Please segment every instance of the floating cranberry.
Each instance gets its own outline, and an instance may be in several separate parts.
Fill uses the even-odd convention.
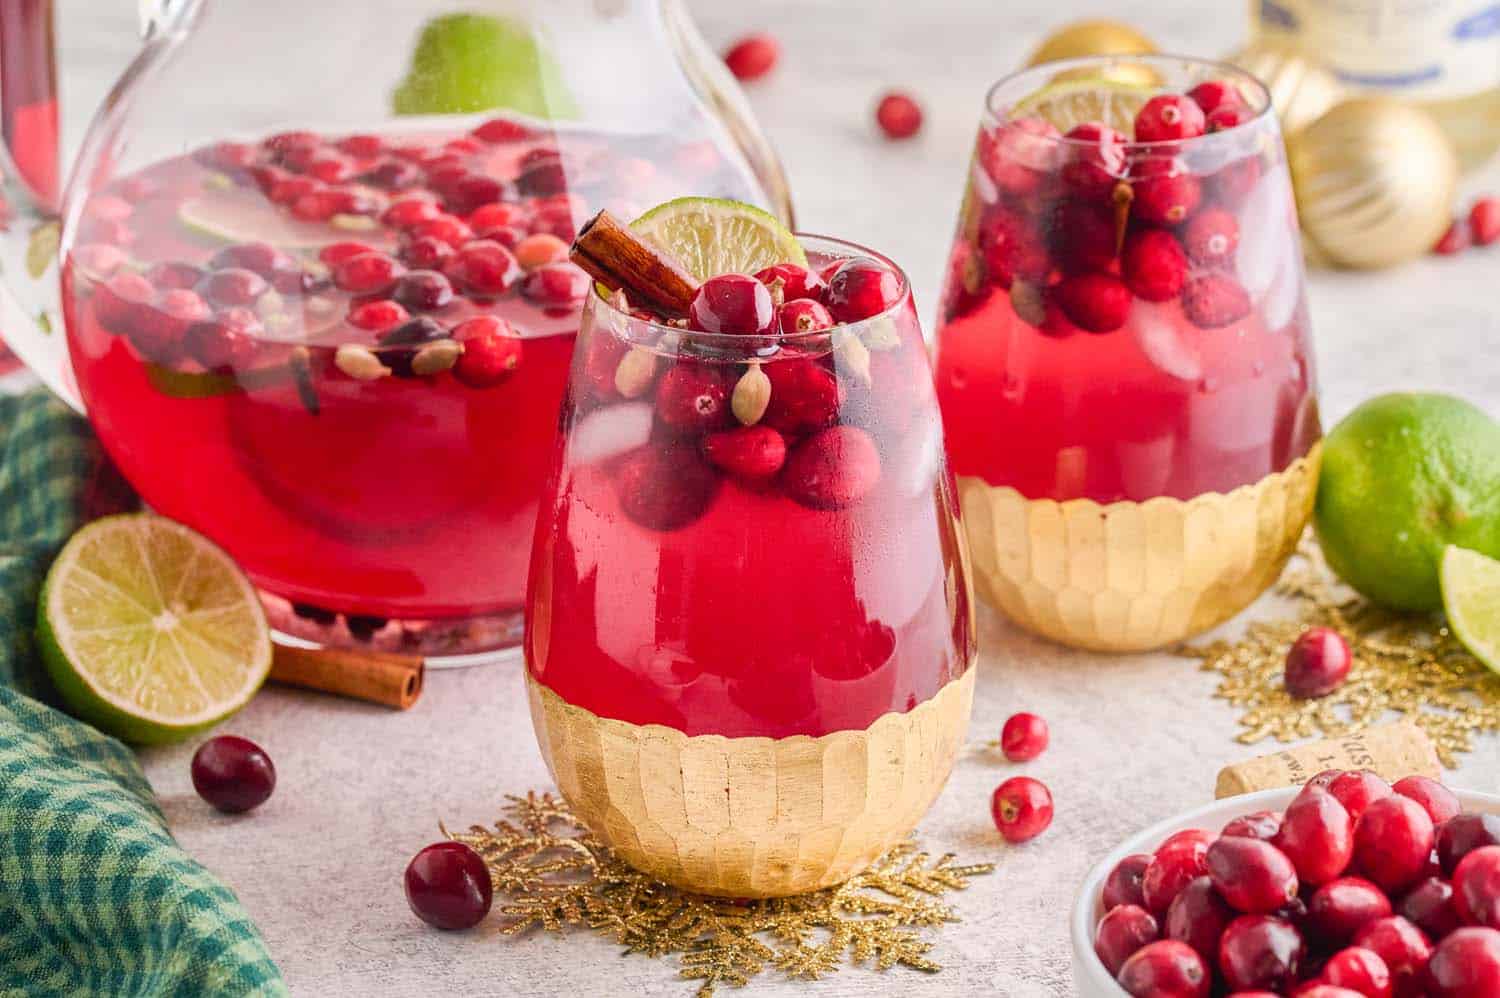
[[[476,233],[478,239],[496,242],[514,252],[528,236],[527,230],[519,225],[507,225],[485,229]],[[558,237],[549,233],[530,233],[530,235],[539,235],[562,240]],[[557,262],[567,259],[566,252]]]
[[[389,159],[377,164],[361,175],[361,179],[369,185],[391,191],[411,188],[421,181],[421,171],[415,164],[395,159]]]
[[[663,423],[679,430],[700,433],[718,429],[727,425],[730,418],[729,398],[730,386],[723,373],[714,365],[682,361],[673,365],[661,378],[656,395],[657,414]]]
[[[1365,998],[1360,993],[1347,988],[1320,983],[1314,979],[1301,984],[1288,993],[1293,998]],[[1237,992],[1230,998],[1244,998],[1245,992]],[[1248,992],[1254,997],[1267,992]]]
[[[1366,998],[1392,998],[1392,977],[1389,969],[1377,953],[1362,947],[1350,947],[1336,953],[1326,962],[1320,976],[1322,981],[1326,984],[1347,989]]]
[[[1281,812],[1269,811],[1259,811],[1237,817],[1225,825],[1221,832],[1221,836],[1237,836],[1272,841],[1280,829],[1284,816]]]
[[[1154,156],[1139,160],[1131,167],[1132,183],[1131,212],[1136,219],[1156,225],[1175,226],[1187,219],[1198,207],[1202,198],[1202,185],[1197,176],[1188,171],[1177,158],[1166,156]]]
[[[920,130],[923,120],[923,112],[921,106],[908,94],[897,91],[885,93],[878,101],[875,112],[876,121],[883,133],[890,139],[899,140],[910,138]]]
[[[1464,928],[1456,931],[1441,942],[1432,954],[1426,969],[1425,982],[1431,998],[1492,998],[1500,994],[1500,931],[1488,928]]]
[[[1174,94],[1162,94],[1148,100],[1136,115],[1134,122],[1134,137],[1137,142],[1148,143],[1165,142],[1196,137],[1204,133],[1206,126],[1204,111],[1190,96]]]
[[[689,304],[688,317],[693,329],[710,333],[743,334],[764,334],[771,331],[776,319],[776,312],[769,289],[754,277],[744,274],[724,274],[704,281]]]
[[[881,464],[879,453],[873,441],[865,431],[852,426],[835,426],[813,434],[791,451],[781,477],[784,489],[795,501],[814,509],[837,509],[857,504],[872,491],[880,478]]]
[[[391,294],[394,299],[411,311],[431,311],[443,308],[453,300],[454,294],[449,280],[441,273],[429,270],[414,270],[406,273],[397,280]]]
[[[1061,178],[1066,185],[1082,196],[1092,198],[1105,198],[1126,172],[1126,152],[1124,135],[1099,122],[1086,122],[1076,126],[1065,134],[1068,157],[1061,170]]]
[[[186,353],[208,370],[218,371],[245,368],[257,352],[257,338],[263,331],[261,322],[255,312],[243,307],[234,307],[219,311],[211,320],[191,325],[184,334],[183,347]]]
[[[1500,845],[1500,815],[1490,814],[1465,813],[1454,817],[1442,825],[1437,834],[1437,851],[1443,872],[1451,877],[1462,859],[1475,849]]]
[[[1182,298],[1184,312],[1192,323],[1201,328],[1210,329],[1224,327],[1242,319],[1250,313],[1251,307],[1249,295],[1238,281],[1225,273],[1206,273],[1189,279],[1185,285]]]
[[[446,202],[452,212],[467,215],[483,207],[500,201],[506,194],[504,185],[498,180],[485,174],[470,173],[463,176],[447,190]]]
[[[1215,887],[1227,903],[1240,912],[1251,914],[1268,914],[1279,909],[1296,897],[1298,889],[1297,873],[1292,861],[1278,848],[1261,840],[1238,837],[1220,838],[1208,848],[1205,859]]]
[[[198,285],[198,290],[207,301],[217,306],[233,306],[250,305],[269,290],[269,283],[254,271],[235,267],[209,273]]]
[[[1324,884],[1342,875],[1348,867],[1353,854],[1354,824],[1345,808],[1333,795],[1317,788],[1301,792],[1287,808],[1283,822],[1273,843],[1293,862],[1300,882],[1312,885]]]
[[[724,53],[724,62],[734,76],[738,79],[747,81],[757,79],[769,73],[777,63],[781,48],[776,39],[768,33],[758,33],[741,38]]]
[[[335,147],[347,155],[359,159],[372,159],[380,155],[384,150],[384,141],[380,136],[372,134],[352,134],[341,139],[335,143]]]
[[[73,258],[81,269],[93,276],[107,277],[115,272],[129,259],[127,254],[118,247],[102,243],[89,243],[78,246],[73,252]]]
[[[348,312],[347,319],[349,324],[366,331],[380,332],[406,321],[409,317],[407,310],[397,302],[386,299],[379,299],[358,304]]]
[[[1336,630],[1326,627],[1313,627],[1302,633],[1291,646],[1285,658],[1284,681],[1287,690],[1294,698],[1313,699],[1328,695],[1343,685],[1351,669],[1352,657],[1347,641]]]
[[[1024,117],[1009,122],[993,132],[981,131],[977,154],[982,168],[1000,189],[1017,197],[1033,195],[1055,168],[1061,148],[1061,134],[1050,121],[1039,117]]]
[[[1206,131],[1210,133],[1231,129],[1251,120],[1255,116],[1253,111],[1241,102],[1236,104],[1223,104],[1207,114],[1205,121]]]
[[[1053,818],[1053,802],[1051,794],[1043,784],[1029,777],[1014,777],[1003,782],[993,793],[991,804],[992,817],[997,828],[1007,841],[1014,844],[1028,841],[1045,831]],[[851,434],[862,436],[870,457],[874,455],[874,448],[862,431],[849,427],[836,427],[819,435],[844,434],[846,440],[856,439]],[[798,458],[794,452],[792,460]]]
[[[786,462],[787,450],[785,439],[775,430],[763,424],[710,433],[703,442],[704,454],[712,465],[737,478],[752,481],[763,481],[777,474]]]
[[[566,191],[568,187],[568,167],[562,157],[555,152],[550,152],[545,156],[537,157],[531,160],[517,179],[516,184],[519,191],[528,196],[549,196]]]
[[[399,229],[408,229],[443,216],[444,212],[436,202],[426,197],[408,197],[393,202],[382,215],[381,220],[387,226]]]
[[[1159,939],[1159,932],[1156,919],[1143,909],[1134,905],[1122,905],[1107,912],[1096,928],[1094,943],[1094,951],[1112,977],[1116,975],[1129,957],[1144,946]]]
[[[521,205],[509,202],[495,202],[482,204],[469,213],[466,220],[471,229],[478,232],[491,228],[509,225],[522,220],[526,210]]]
[[[291,212],[293,216],[304,221],[323,222],[344,211],[350,203],[346,193],[328,190],[314,190],[296,197],[291,204]]]
[[[706,511],[717,492],[719,480],[713,469],[690,446],[648,444],[622,457],[616,470],[615,484],[622,511],[633,521],[649,529],[664,531],[675,530],[696,520]]]
[[[288,255],[267,243],[261,242],[250,242],[233,245],[222,249],[209,260],[209,267],[213,270],[223,270],[233,268],[245,268],[269,280],[277,270],[294,266],[294,262]]]
[[[1236,84],[1228,80],[1217,79],[1205,81],[1196,85],[1188,91],[1188,95],[1205,114],[1213,112],[1222,106],[1237,106],[1244,103],[1244,99]]]
[[[1008,289],[1017,278],[1038,282],[1046,276],[1052,266],[1052,261],[1042,240],[1031,220],[1021,213],[1006,206],[998,206],[986,214],[980,228],[979,241],[989,273],[1000,287]]]
[[[1210,991],[1212,977],[1199,954],[1186,944],[1173,940],[1159,940],[1139,949],[1128,958],[1116,978],[1123,989],[1135,998],[1206,998]]]
[[[265,193],[268,200],[275,204],[292,206],[294,214],[301,218],[309,218],[309,213],[298,214],[295,207],[302,198],[322,192],[323,186],[314,179],[290,174],[274,178]],[[330,217],[336,210],[336,206],[330,206],[329,211],[320,220]]]
[[[1142,879],[1153,858],[1150,854],[1134,854],[1124,858],[1114,867],[1106,878],[1102,891],[1102,902],[1106,911],[1122,905],[1134,905],[1145,907],[1145,899],[1142,887]]]
[[[1456,912],[1465,923],[1500,930],[1500,846],[1486,846],[1472,851],[1459,862],[1453,874]]]
[[[326,154],[309,160],[305,168],[305,173],[329,184],[340,184],[352,178],[354,174],[354,165],[348,158],[340,155],[330,155]]]
[[[1111,332],[1123,326],[1128,318],[1132,300],[1131,291],[1121,279],[1109,273],[1096,272],[1066,276],[1054,289],[1057,302],[1068,319],[1080,328],[1095,333]]]
[[[1478,246],[1488,246],[1500,240],[1500,198],[1487,197],[1476,200],[1468,214],[1468,222],[1473,243]]]
[[[779,263],[763,269],[755,274],[755,278],[770,288],[779,279],[783,302],[806,298],[820,301],[826,290],[826,284],[818,274],[804,267],[791,263]]]
[[[523,353],[522,341],[506,321],[495,316],[481,315],[467,320],[454,327],[451,334],[464,348],[453,369],[454,378],[469,387],[479,389],[492,387],[507,379],[519,366]]]
[[[203,279],[204,271],[198,267],[185,262],[172,261],[157,263],[145,272],[145,279],[158,290],[164,291],[174,289],[192,289]]]
[[[1289,990],[1296,982],[1305,950],[1301,934],[1287,921],[1264,915],[1243,915],[1228,926],[1220,940],[1218,955],[1219,970],[1230,990],[1261,989],[1275,991]]]
[[[1354,937],[1354,945],[1371,950],[1379,956],[1390,971],[1396,994],[1401,995],[1420,994],[1420,984],[1432,951],[1431,944],[1423,932],[1406,919],[1399,916],[1390,916],[1366,924]]]
[[[1469,248],[1472,244],[1470,228],[1466,220],[1453,220],[1432,248],[1433,252],[1440,255],[1455,255]]]
[[[1183,230],[1183,243],[1189,257],[1193,262],[1206,267],[1223,267],[1232,263],[1239,240],[1239,227],[1234,215],[1221,208],[1208,208],[1192,218]]]
[[[1310,932],[1319,943],[1330,948],[1342,946],[1351,941],[1366,925],[1392,915],[1391,901],[1376,884],[1359,877],[1343,877],[1324,884],[1313,893],[1308,903],[1307,924]]]
[[[1390,893],[1409,887],[1422,875],[1434,847],[1435,835],[1432,820],[1420,805],[1406,797],[1391,795],[1372,802],[1358,820],[1355,830],[1354,863],[1363,875]]]
[[[1375,801],[1392,795],[1393,791],[1388,783],[1376,774],[1367,770],[1341,772],[1327,786],[1328,791],[1341,801],[1354,821],[1358,822],[1369,805]]]
[[[1447,787],[1437,780],[1422,775],[1411,775],[1396,782],[1392,788],[1395,793],[1410,798],[1423,806],[1436,826],[1440,826],[1459,814],[1461,806],[1455,794]]]
[[[1121,271],[1127,287],[1136,296],[1149,301],[1167,301],[1179,296],[1186,278],[1187,268],[1186,256],[1176,238],[1169,232],[1159,229],[1143,229],[1132,233],[1127,237],[1121,259]]]
[[[448,261],[452,259],[457,251],[447,243],[432,237],[419,237],[405,244],[400,251],[401,259],[406,265],[415,269],[433,270],[442,268]]]
[[[471,134],[475,137],[487,143],[497,144],[522,140],[532,137],[533,132],[530,127],[507,118],[494,118],[476,127]]]
[[[1003,725],[1000,740],[1002,750],[1008,760],[1015,762],[1023,762],[1035,759],[1047,748],[1049,741],[1049,730],[1046,721],[1035,713],[1021,712],[1009,717]]]
[[[546,306],[559,307],[571,307],[582,301],[588,293],[590,282],[588,274],[576,265],[569,262],[558,262],[539,267],[526,276],[522,285],[522,292],[530,300]]]
[[[467,929],[479,923],[489,912],[492,902],[492,882],[483,858],[467,845],[452,840],[429,845],[416,854],[407,867],[404,878],[405,893],[411,910],[423,921],[439,929],[450,930]]]
[[[1215,889],[1210,877],[1204,876],[1194,879],[1186,885],[1169,906],[1164,924],[1164,937],[1187,943],[1203,957],[1206,965],[1213,966],[1216,961],[1219,940],[1227,926],[1237,917],[1237,913],[1229,907]]]
[[[1455,891],[1450,883],[1435,876],[1424,879],[1408,892],[1398,905],[1398,913],[1419,928],[1431,938],[1441,939],[1460,926],[1461,922],[1455,899]]]
[[[772,384],[771,397],[761,421],[788,436],[797,436],[829,426],[835,421],[844,399],[844,389],[833,373],[816,361],[803,357],[765,363],[762,369]]]
[[[529,271],[547,264],[565,261],[568,257],[569,245],[561,239],[548,233],[538,233],[518,238],[513,252],[518,264],[524,269]]]
[[[129,339],[146,360],[168,364],[177,358],[181,352],[184,334],[192,325],[211,318],[212,311],[199,295],[188,289],[173,289],[166,292],[152,305],[144,306],[128,332]]]
[[[355,255],[344,260],[333,268],[333,281],[338,288],[356,295],[380,295],[388,293],[405,271],[401,264],[387,254],[380,252],[369,252]]]
[[[368,253],[375,253],[380,252],[376,248],[365,243],[354,241],[342,241],[324,245],[318,252],[318,260],[331,269],[353,257]]]
[[[1158,848],[1143,875],[1141,886],[1146,907],[1155,914],[1164,916],[1172,901],[1189,882],[1208,873],[1206,856],[1210,843],[1201,839],[1182,839],[1175,841],[1170,840]]]
[[[475,237],[473,231],[462,219],[450,214],[442,214],[418,223],[410,228],[413,239],[431,238],[439,240],[456,249],[469,242]]]
[[[247,168],[254,164],[259,155],[255,147],[241,143],[223,141],[196,151],[193,155],[194,159],[202,165],[231,172]]]
[[[239,813],[251,810],[263,803],[272,795],[276,781],[275,768],[269,756],[255,743],[239,736],[221,735],[204,742],[194,754],[191,765],[191,777],[196,792],[215,809],[227,813]]]

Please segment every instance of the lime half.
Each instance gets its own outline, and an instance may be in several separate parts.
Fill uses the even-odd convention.
[[[1064,75],[1019,102],[1011,113],[1012,117],[1039,116],[1047,120],[1064,133],[1085,122],[1101,122],[1128,136],[1133,134],[1135,118],[1142,107],[1158,92],[1156,87],[1143,82],[1093,76],[1074,78]]]
[[[288,216],[264,199],[230,193],[188,199],[179,206],[177,217],[180,224],[192,234],[224,243],[265,242],[286,250],[308,250],[320,248],[336,238],[339,230],[337,225],[306,222]],[[359,230],[348,232],[347,237],[368,243],[376,248],[392,248],[395,242],[383,230]],[[358,217],[364,223],[374,221]]]
[[[752,273],[777,263],[790,262],[806,267],[806,254],[793,234],[774,216],[755,206],[735,201],[700,197],[686,197],[664,203],[648,211],[631,223],[631,229],[643,239],[676,258],[699,280],[729,273]]]
[[[250,582],[223,550],[196,532],[151,513],[106,517],[84,527],[70,539],[48,573],[39,603],[38,644],[52,678],[72,711],[107,732],[132,742],[159,743],[177,740],[214,724],[241,709],[262,685],[270,668],[272,649],[264,611]]]
[[[1469,651],[1493,671],[1500,673],[1500,561],[1461,547],[1450,545],[1444,549],[1440,570],[1440,578],[1443,602],[1451,629]]]

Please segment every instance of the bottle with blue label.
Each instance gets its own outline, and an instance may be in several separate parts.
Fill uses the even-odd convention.
[[[1388,95],[1419,104],[1434,115],[1455,144],[1466,168],[1486,160],[1500,144],[1500,0],[1252,0],[1252,31],[1255,39],[1288,46],[1330,68],[1350,90]]]

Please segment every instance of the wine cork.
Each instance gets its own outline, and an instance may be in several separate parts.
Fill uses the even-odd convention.
[[[1321,740],[1228,766],[1218,773],[1216,792],[1217,799],[1255,791],[1302,784],[1324,770],[1369,769],[1391,782],[1410,775],[1440,776],[1441,767],[1435,748],[1427,734],[1415,723],[1403,721],[1359,731],[1339,738]]]

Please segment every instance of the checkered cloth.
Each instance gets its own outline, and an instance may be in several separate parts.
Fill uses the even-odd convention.
[[[41,391],[0,399],[0,996],[268,996],[288,993],[257,931],[232,892],[177,847],[134,754],[121,743],[47,705],[52,691],[30,645],[35,602],[45,570],[69,534],[92,515],[113,511],[130,501],[84,423],[50,396]]]

